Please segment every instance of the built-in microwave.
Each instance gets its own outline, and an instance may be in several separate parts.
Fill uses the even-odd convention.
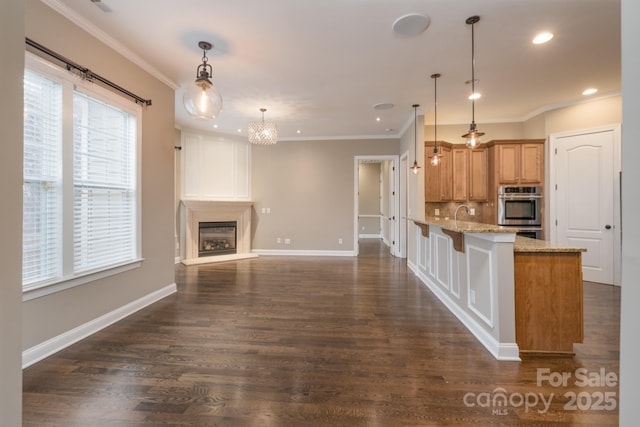
[[[498,191],[498,225],[513,226],[535,226],[540,227],[542,223],[542,211],[543,191],[542,187],[536,186],[499,186]]]

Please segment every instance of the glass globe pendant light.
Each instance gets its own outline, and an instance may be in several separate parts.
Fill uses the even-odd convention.
[[[466,146],[471,148],[476,147],[479,143],[480,137],[484,135],[484,133],[477,130],[475,120],[475,96],[471,98],[472,104],[472,120],[468,132],[461,137],[466,138]],[[472,94],[475,95],[475,51],[474,28],[474,24],[480,20],[480,16],[474,16],[467,18],[466,23],[471,25],[472,33],[472,76],[471,78]]]
[[[417,109],[419,106],[419,104],[413,104],[412,106],[414,109],[414,160],[413,164],[410,168],[414,175],[417,175],[419,171],[420,167],[417,162]]]
[[[213,73],[206,54],[213,46],[210,42],[200,41],[198,45],[203,51],[202,63],[197,68],[197,74],[195,82],[186,89],[183,95],[183,103],[185,108],[190,115],[197,118],[205,120],[214,120],[218,115],[222,108],[222,98],[219,92],[210,79]]]
[[[438,166],[440,162],[441,156],[438,149],[437,142],[437,80],[442,74],[437,73],[430,76],[434,79],[434,144],[433,153],[431,157],[430,164],[433,166]]]

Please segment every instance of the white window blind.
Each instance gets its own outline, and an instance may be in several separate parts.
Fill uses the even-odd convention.
[[[62,194],[61,177],[62,129],[62,84],[27,70],[24,79],[24,122],[23,207],[23,285],[55,279],[61,275],[61,251],[62,247],[61,236],[61,200]]]
[[[129,270],[140,265],[140,234],[139,149],[141,108],[136,105],[37,58],[27,55],[24,83],[24,115],[23,280],[24,298],[29,299]]]
[[[134,116],[97,99],[76,91],[74,95],[74,174],[73,203],[74,251],[74,271],[78,273],[121,263],[135,258],[136,252],[136,121]]]

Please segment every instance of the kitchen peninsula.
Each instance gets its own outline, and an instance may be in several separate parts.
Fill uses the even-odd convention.
[[[417,265],[410,266],[422,281],[498,360],[518,360],[525,354],[573,355],[573,344],[582,342],[582,296],[581,253],[584,249],[519,237],[514,228],[433,217],[410,219],[416,227],[415,235]]]

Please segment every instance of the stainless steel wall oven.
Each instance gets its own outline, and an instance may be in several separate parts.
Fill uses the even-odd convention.
[[[542,205],[543,197],[543,188],[539,186],[500,186],[498,189],[498,225],[509,226],[522,230],[518,234],[528,237],[543,239],[542,221],[543,209]]]

